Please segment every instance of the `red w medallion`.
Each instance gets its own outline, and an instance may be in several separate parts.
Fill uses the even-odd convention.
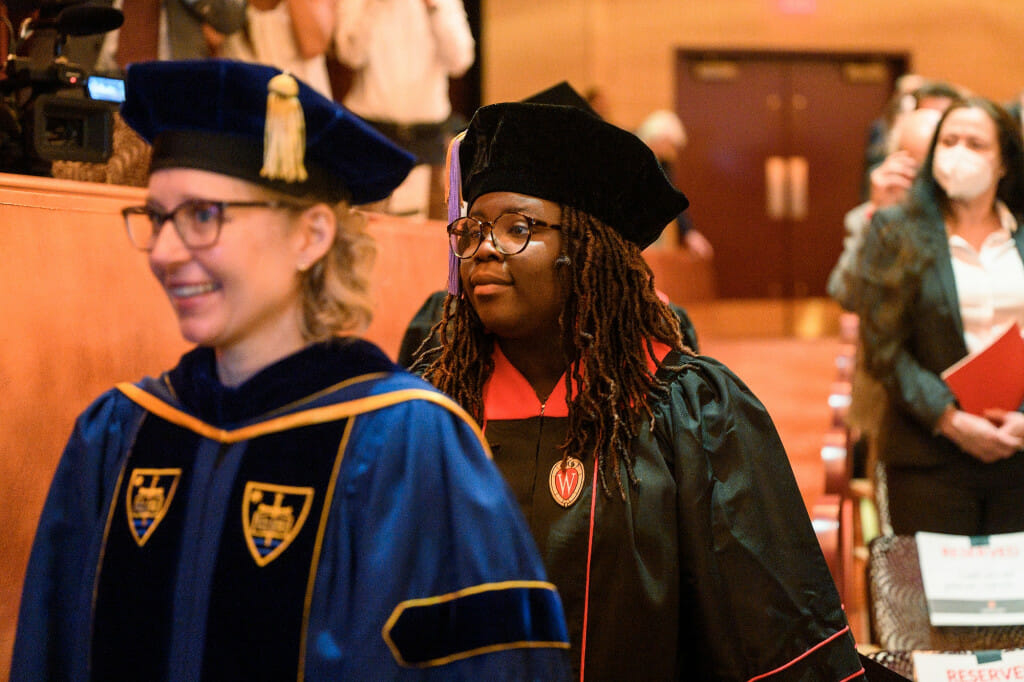
[[[569,457],[563,466],[561,461],[556,462],[549,473],[549,487],[553,498],[560,506],[569,507],[576,501],[582,492],[584,480],[584,468],[581,461],[573,457]]]

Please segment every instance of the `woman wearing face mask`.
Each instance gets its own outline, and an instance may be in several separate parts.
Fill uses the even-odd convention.
[[[898,535],[926,531],[971,535],[1024,531],[1024,415],[1021,411],[989,410],[980,415],[962,411],[941,373],[966,355],[983,347],[1015,321],[1024,329],[1024,230],[1019,227],[1024,206],[1024,148],[1019,127],[1003,109],[983,97],[954,101],[941,120],[927,158],[905,204],[877,212],[861,255],[861,337],[867,369],[884,383],[890,400],[880,430],[879,455],[886,469],[892,527]]]

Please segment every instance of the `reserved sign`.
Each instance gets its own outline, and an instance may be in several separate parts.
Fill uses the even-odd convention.
[[[931,625],[937,626],[995,626],[1024,624],[1024,532],[983,536],[965,536],[920,532],[915,537]]]
[[[918,682],[986,682],[1024,680],[1024,651],[1019,650],[1005,651],[981,651],[970,653],[913,652],[914,679]]]

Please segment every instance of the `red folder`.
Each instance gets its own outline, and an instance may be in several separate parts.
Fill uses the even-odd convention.
[[[1024,344],[1018,324],[1014,322],[1010,327],[987,346],[965,357],[942,372],[941,376],[954,393],[962,410],[979,415],[989,408],[1000,408],[1012,411],[1018,410],[1024,400]]]

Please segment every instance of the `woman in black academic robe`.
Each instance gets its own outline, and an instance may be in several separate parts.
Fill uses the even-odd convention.
[[[652,153],[636,137],[574,107],[509,102],[481,108],[452,154],[453,184],[460,185],[469,216],[456,218],[447,228],[458,271],[451,305],[436,328],[442,343],[424,375],[481,421],[497,462],[520,502],[565,606],[577,674],[584,680],[853,680],[864,676],[851,633],[778,435],[762,404],[729,369],[686,348],[671,310],[659,298],[641,252],[688,203],[661,172]]]

